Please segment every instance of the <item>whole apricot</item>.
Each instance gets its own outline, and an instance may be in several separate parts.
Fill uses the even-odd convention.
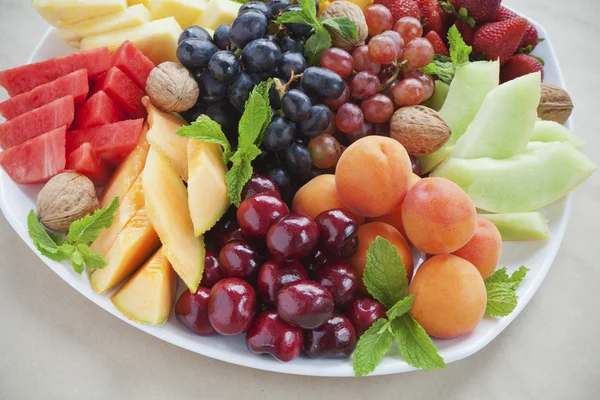
[[[358,238],[358,251],[347,261],[353,266],[356,271],[359,285],[358,286],[359,291],[364,294],[368,294],[363,281],[363,275],[367,260],[367,251],[376,238],[379,236],[389,241],[397,250],[402,260],[407,273],[407,278],[410,283],[413,274],[414,268],[412,252],[409,246],[398,230],[392,226],[381,222],[371,222],[360,227],[357,234]]]
[[[467,244],[474,234],[477,221],[476,209],[468,195],[456,184],[450,180],[435,177],[423,179],[414,184],[409,191],[402,206],[402,221],[408,240],[418,249],[427,254],[445,254],[454,252]]]
[[[472,332],[483,318],[487,303],[487,297],[484,281],[479,272],[471,263],[459,257],[452,255],[439,255],[431,258],[421,265],[409,287],[409,295],[416,295],[410,313],[419,323],[429,335],[439,338],[448,339],[457,337]]]
[[[502,247],[502,240],[500,232],[494,224],[479,215],[477,218],[477,225],[475,233],[470,241],[464,246],[458,250],[451,253],[470,262],[478,269],[484,280],[492,275],[498,264],[500,258]]]
[[[368,136],[355,142],[347,148],[339,160],[336,170],[336,186],[340,200],[354,213],[367,217],[376,217],[388,214],[396,209],[402,202],[408,189],[412,173],[411,161],[404,147],[398,142],[391,138],[380,136]]]

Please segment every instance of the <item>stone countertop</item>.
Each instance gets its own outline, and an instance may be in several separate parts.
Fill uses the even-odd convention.
[[[596,174],[576,192],[571,218],[562,247],[546,280],[529,305],[503,333],[484,349],[469,358],[449,365],[445,371],[412,373],[362,379],[315,378],[280,375],[245,368],[210,359],[163,342],[118,320],[80,295],[40,262],[8,225],[4,217],[0,217],[0,318],[3,322],[0,332],[0,399],[185,399],[265,399],[269,398],[304,399],[489,399],[596,399],[600,397],[600,340],[600,307],[598,284],[600,280],[600,251],[598,229],[600,218],[600,172]],[[582,151],[600,164],[600,141],[597,137],[598,102],[595,95],[600,93],[600,41],[600,10],[595,0],[573,0],[567,3],[543,0],[505,0],[505,4],[511,5],[541,23],[551,35],[570,92],[576,105],[575,118],[576,132],[589,142]],[[24,0],[0,0],[0,70],[24,64],[48,26]],[[0,100],[6,99],[6,93],[0,92]]]

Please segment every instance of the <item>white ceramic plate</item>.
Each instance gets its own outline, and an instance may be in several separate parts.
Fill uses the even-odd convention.
[[[264,370],[290,374],[345,377],[354,376],[351,359],[335,360],[313,360],[303,356],[290,363],[281,363],[269,356],[256,356],[246,349],[243,337],[200,337],[193,334],[177,322],[173,316],[162,327],[151,327],[129,321],[113,306],[108,295],[98,295],[90,287],[87,276],[78,276],[69,264],[63,264],[41,257],[33,245],[27,233],[26,216],[35,206],[36,196],[42,185],[20,186],[11,181],[4,171],[0,169],[0,205],[3,213],[13,228],[44,263],[75,289],[102,308],[124,321],[153,336],[196,353],[231,363]],[[526,306],[541,284],[549,270],[560,246],[567,224],[571,204],[570,197],[543,209],[544,214],[549,221],[552,236],[550,240],[542,242],[504,243],[501,265],[505,265],[512,271],[524,264],[531,270],[517,293],[520,298],[518,306],[509,317],[501,319],[485,318],[473,333],[453,340],[435,340],[440,352],[447,363],[463,359],[483,348],[506,328]],[[540,25],[532,21],[545,40],[534,52],[546,61],[545,80],[562,87],[564,83],[554,50],[546,32]],[[55,29],[50,29],[43,38],[29,61],[35,62],[70,53],[72,49],[63,42]],[[406,372],[414,369],[399,358],[397,351],[392,350],[372,375],[380,375]]]

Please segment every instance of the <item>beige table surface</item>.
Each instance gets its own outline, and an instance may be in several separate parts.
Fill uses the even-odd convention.
[[[545,282],[530,304],[505,332],[480,352],[465,360],[448,365],[446,371],[413,373],[363,379],[330,379],[289,376],[258,371],[216,361],[181,349],[154,338],[115,318],[80,295],[37,259],[12,230],[4,218],[0,217],[0,386],[0,400],[35,399],[267,399],[438,399],[600,399],[600,173],[596,173],[576,194],[572,215],[563,245]],[[569,90],[576,104],[576,131],[590,143],[582,150],[600,164],[599,100],[600,88],[600,9],[597,0],[552,1],[548,0],[504,1],[533,17],[549,31],[558,54]],[[0,70],[23,64],[48,26],[29,6],[29,0],[0,0]],[[0,101],[7,96],[1,91]]]

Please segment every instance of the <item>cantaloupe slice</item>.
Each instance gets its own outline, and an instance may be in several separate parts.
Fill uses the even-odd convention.
[[[149,127],[145,124],[141,134],[139,143],[136,147],[120,165],[113,174],[109,182],[105,187],[99,200],[101,207],[107,207],[115,197],[123,198],[141,173],[145,165],[146,159],[150,146],[146,137]]]
[[[220,145],[213,143],[207,143],[191,139],[188,143],[188,166],[189,170],[188,189],[189,197],[188,202],[196,236],[200,236],[214,226],[227,210],[230,204],[225,178],[227,170],[222,158],[222,149]]]
[[[576,148],[581,148],[586,142],[581,138],[564,126],[554,121],[537,121],[533,130],[533,134],[530,141],[537,142],[567,142],[571,144]]]
[[[118,12],[125,10],[127,6],[127,0],[56,0],[32,0],[32,6],[46,21],[55,26],[59,27],[65,24],[73,24],[84,20]]]
[[[160,248],[116,293],[111,296],[112,303],[129,319],[139,323],[160,326],[168,319],[173,305],[177,284],[177,277],[168,260]]]
[[[442,177],[452,180],[465,190],[477,208],[494,213],[512,213],[533,211],[559,200],[588,178],[598,168],[593,162],[568,143],[552,142],[554,143],[541,143],[530,151],[507,159],[500,160],[488,158],[474,159],[466,159],[450,158],[432,173],[432,176]]]
[[[120,283],[139,268],[160,246],[160,240],[151,223],[145,209],[141,208],[128,222],[111,246],[105,257],[108,264],[105,268],[95,270],[90,276],[90,282],[93,289],[99,293],[104,293],[110,290]]]
[[[204,12],[208,3],[208,0],[149,0],[148,5],[153,19],[159,19],[172,16],[176,19],[182,29],[185,29],[195,23],[195,22]]]
[[[196,291],[202,276],[204,265],[204,241],[202,237],[196,237],[188,205],[188,194],[185,186],[179,175],[168,158],[152,145],[148,156],[142,179],[146,208],[151,221],[163,245],[163,251],[177,273],[192,292]]]
[[[546,219],[541,212],[535,212],[496,214],[479,214],[484,218],[493,223],[498,229],[504,241],[518,241],[545,240],[550,237],[550,231]]]
[[[188,124],[180,116],[170,113],[166,113],[160,110],[152,104],[148,97],[144,97],[142,101],[146,108],[148,113],[148,117],[149,131],[147,135],[148,141],[155,147],[168,157],[179,174],[186,182],[188,179],[188,172],[187,149],[188,139],[177,135],[176,132],[182,127]]]

